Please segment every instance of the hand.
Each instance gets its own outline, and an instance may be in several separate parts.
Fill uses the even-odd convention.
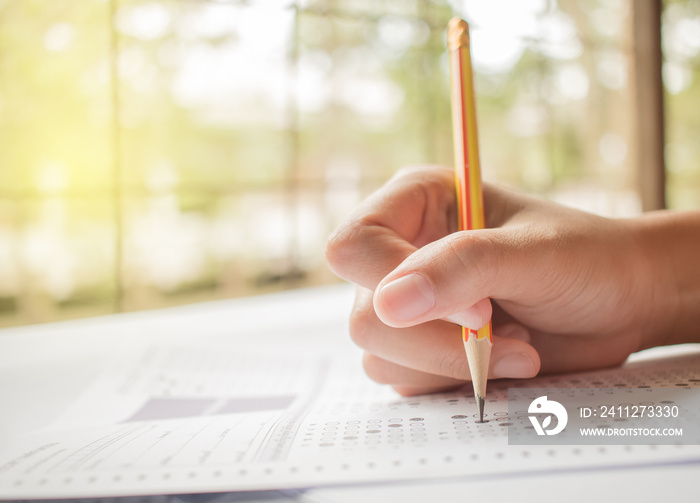
[[[362,204],[329,238],[326,254],[329,265],[340,276],[359,286],[350,326],[351,338],[366,351],[364,362],[366,372],[373,380],[393,385],[398,392],[405,395],[439,391],[461,385],[470,376],[457,323],[476,330],[487,324],[492,315],[494,339],[489,378],[529,378],[541,371],[556,372],[598,368],[620,364],[630,353],[657,343],[649,340],[668,316],[663,314],[670,309],[663,299],[674,294],[659,278],[672,273],[645,248],[655,248],[638,237],[635,220],[611,220],[487,185],[483,188],[487,229],[458,232],[453,170],[430,167],[403,170]]]

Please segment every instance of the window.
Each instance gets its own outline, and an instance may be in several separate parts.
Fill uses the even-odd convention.
[[[666,91],[666,142],[665,151],[667,166],[667,191],[670,207],[682,209],[700,208],[700,145],[698,141],[700,134],[700,121],[698,112],[700,108],[700,2],[691,0],[666,1],[663,17],[663,51],[664,55],[663,78]]]
[[[0,324],[9,325],[149,308],[335,282],[322,257],[327,234],[361,200],[405,164],[452,162],[448,74],[443,32],[450,17],[460,14],[472,23],[482,160],[485,178],[607,215],[632,215],[642,210],[634,179],[634,104],[630,91],[633,62],[631,1],[619,1],[275,0],[7,0],[0,5],[0,139]],[[669,95],[669,200],[673,207],[695,206],[700,180],[694,103],[697,99],[698,1],[670,1],[664,17],[665,54],[664,77]]]

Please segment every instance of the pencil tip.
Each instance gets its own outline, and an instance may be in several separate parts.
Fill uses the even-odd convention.
[[[479,417],[478,423],[484,423],[484,405],[485,401],[483,397],[479,395],[476,395],[477,409]]]

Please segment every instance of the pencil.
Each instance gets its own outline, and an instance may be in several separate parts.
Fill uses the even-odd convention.
[[[448,24],[447,39],[449,54],[451,82],[451,100],[455,162],[456,185],[459,221],[459,231],[484,229],[485,223],[477,135],[473,76],[470,52],[469,24],[460,18],[452,18]],[[478,422],[483,422],[488,370],[492,344],[491,321],[488,325],[477,331],[462,326],[462,336],[472,380],[479,418]]]

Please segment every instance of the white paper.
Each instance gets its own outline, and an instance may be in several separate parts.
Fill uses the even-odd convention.
[[[306,487],[340,483],[416,479],[502,473],[534,473],[611,466],[638,466],[699,461],[700,449],[696,446],[508,446],[506,434],[508,382],[489,382],[486,424],[475,424],[476,411],[472,390],[404,399],[364,377],[355,351],[295,349],[294,343],[242,348],[232,344],[158,342],[146,347],[133,347],[117,357],[69,411],[42,431],[29,434],[0,447],[0,498],[81,497],[187,493]],[[699,384],[700,353],[652,361],[640,361],[616,370],[540,378],[527,381],[527,387],[607,387],[651,383],[655,387]]]

